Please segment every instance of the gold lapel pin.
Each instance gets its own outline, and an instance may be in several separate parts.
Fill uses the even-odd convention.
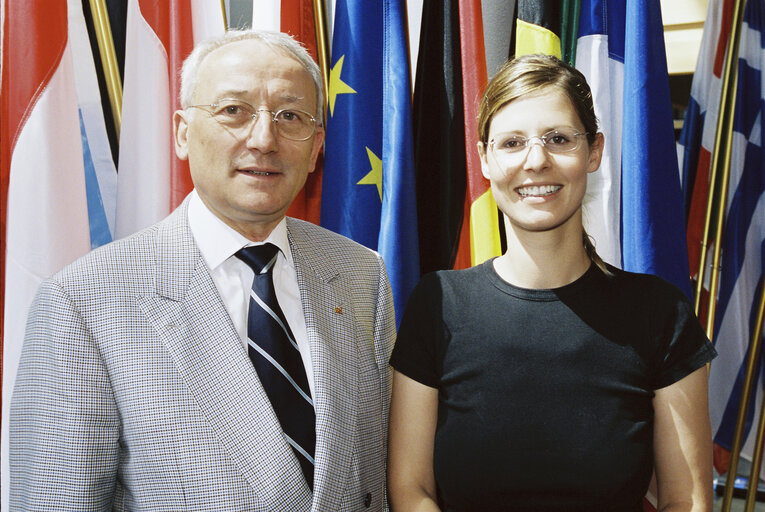
[[[343,311],[342,307],[338,306],[336,306],[334,311],[338,314],[342,314],[343,312]]]

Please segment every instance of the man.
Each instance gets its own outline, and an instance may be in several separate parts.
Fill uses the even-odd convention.
[[[165,220],[132,236],[95,251],[44,282],[30,311],[28,327],[11,408],[10,454],[11,510],[286,511],[387,510],[384,482],[390,379],[387,361],[395,334],[391,295],[382,261],[378,254],[311,224],[285,217],[286,210],[312,171],[323,141],[321,79],[317,66],[296,42],[282,33],[234,32],[196,48],[183,65],[182,109],[174,114],[176,153],[188,161],[196,191]],[[250,256],[269,251],[268,263],[261,269]],[[298,358],[282,364],[282,353]]]

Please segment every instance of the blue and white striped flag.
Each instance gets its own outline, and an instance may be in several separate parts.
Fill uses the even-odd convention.
[[[719,356],[710,366],[710,409],[715,444],[727,450],[731,447],[747,359],[754,329],[759,301],[763,286],[765,263],[765,162],[763,158],[762,137],[765,109],[765,83],[762,79],[762,71],[765,67],[765,7],[762,2],[748,2],[744,14],[739,50],[738,71],[730,179],[725,209],[725,223],[722,238],[722,263],[720,273],[714,339]],[[705,112],[702,107],[689,109],[687,117],[688,136],[684,137],[684,161],[690,165],[711,148],[717,116],[718,96],[694,97],[691,104],[711,106]],[[724,4],[721,0],[710,3],[700,63],[705,62],[694,78],[693,94],[706,91],[700,84],[719,82],[719,76],[712,73],[716,57],[724,50],[728,35],[719,25]],[[749,405],[742,455],[751,459],[755,435],[750,435],[753,421],[760,417],[764,383],[761,361],[757,366],[757,384]],[[704,127],[700,135],[690,136],[694,125]],[[706,185],[704,175],[695,179],[696,187]],[[726,460],[716,460],[718,470],[725,469]],[[694,198],[706,195],[694,190]],[[719,86],[711,88],[719,91]]]

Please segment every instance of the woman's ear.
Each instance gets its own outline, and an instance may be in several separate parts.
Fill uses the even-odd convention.
[[[479,141],[477,144],[477,148],[479,155],[481,163],[481,170],[483,175],[486,179],[490,179],[489,176],[489,171],[487,159],[486,146],[484,143]]]
[[[587,172],[590,173],[595,172],[600,166],[604,149],[604,136],[602,132],[598,132],[595,136],[594,142],[590,145],[587,168]]]

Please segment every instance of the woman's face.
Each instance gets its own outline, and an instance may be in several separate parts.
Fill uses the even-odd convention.
[[[493,196],[512,229],[533,232],[541,232],[571,227],[581,230],[581,205],[586,190],[587,174],[596,171],[600,164],[603,145],[603,136],[599,133],[591,146],[584,135],[574,135],[573,139],[549,134],[557,129],[562,134],[582,134],[585,129],[568,97],[560,89],[551,86],[517,99],[505,105],[494,115],[489,128],[489,142],[486,147],[479,145],[484,176],[490,180]],[[548,142],[545,147],[539,137],[546,134]],[[522,139],[533,138],[527,146],[523,148]],[[562,153],[560,149],[569,149],[572,145],[577,148]]]

